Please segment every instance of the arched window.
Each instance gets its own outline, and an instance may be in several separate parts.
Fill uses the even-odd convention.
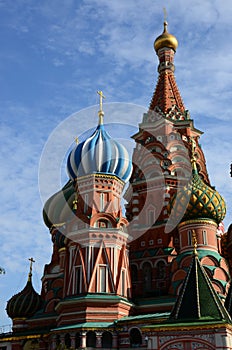
[[[164,261],[159,261],[156,266],[157,268],[157,279],[164,279],[166,276],[166,266]]]
[[[130,346],[133,348],[139,348],[141,346],[142,342],[142,337],[140,332],[139,329],[135,328],[132,328],[130,331]]]
[[[79,332],[77,332],[75,336],[75,349],[78,349],[81,345],[81,336]]]
[[[86,346],[89,347],[96,348],[96,336],[95,332],[91,331],[87,332]]]
[[[112,346],[112,334],[110,332],[106,331],[104,333],[103,331],[102,338],[102,348],[110,348],[111,350]]]
[[[65,346],[66,348],[70,348],[71,346],[71,340],[70,335],[68,332],[66,335],[65,333],[64,343],[65,341]]]
[[[100,219],[94,223],[94,227],[103,228],[101,229],[107,228],[111,228],[112,226],[111,222],[109,220],[105,219]]]
[[[133,264],[132,266],[131,264],[131,273],[132,283],[137,281],[138,279],[138,271],[137,266]]]
[[[142,268],[143,274],[144,291],[146,293],[151,292],[152,286],[152,268],[150,264],[151,263],[145,262],[147,263],[144,263]]]

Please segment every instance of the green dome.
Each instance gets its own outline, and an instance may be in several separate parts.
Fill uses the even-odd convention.
[[[211,219],[218,224],[224,219],[226,212],[226,205],[224,200],[222,196],[214,189],[203,182],[198,173],[195,166],[193,170],[193,175],[191,183],[181,189],[178,189],[177,193],[173,196],[169,204],[168,209],[169,212],[176,217],[182,217],[181,221],[200,218],[204,218]],[[185,212],[183,216],[181,215]]]
[[[68,181],[66,185],[59,191],[50,197],[46,202],[43,209],[43,218],[45,223],[49,228],[53,225],[61,223],[67,221],[72,215],[73,202],[75,198],[75,192],[72,181]]]

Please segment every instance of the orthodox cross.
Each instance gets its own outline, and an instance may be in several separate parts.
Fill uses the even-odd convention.
[[[99,120],[99,125],[102,125],[103,123],[103,118],[104,114],[103,107],[103,98],[105,98],[105,96],[104,96],[102,91],[97,91],[98,95],[100,96],[100,100],[99,105],[100,103],[100,108],[98,112]]]
[[[164,22],[168,21],[167,20],[167,12],[165,7],[163,7],[164,18]]]
[[[102,106],[103,108],[103,98],[105,98],[105,96],[104,96],[102,91],[97,91],[97,92],[100,97],[100,111],[103,111]]]
[[[30,270],[29,274],[32,275],[32,265],[35,261],[32,257],[28,259],[30,262]]]

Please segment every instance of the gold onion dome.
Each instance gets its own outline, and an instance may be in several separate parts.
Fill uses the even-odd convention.
[[[197,169],[195,161],[193,161],[193,174],[191,183],[183,188],[178,190],[177,192],[172,198],[168,207],[168,211],[177,218],[181,218],[181,221],[196,219],[210,219],[214,221],[218,224],[224,219],[226,212],[226,205],[224,200],[222,196],[213,188],[205,184],[199,175]]]
[[[168,24],[167,21],[164,21],[164,30],[162,34],[155,39],[154,46],[156,53],[160,49],[165,47],[172,48],[175,52],[178,46],[178,42],[175,36],[169,33],[168,34],[167,28]]]

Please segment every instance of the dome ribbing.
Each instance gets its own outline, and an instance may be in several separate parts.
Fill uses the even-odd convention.
[[[38,311],[40,307],[42,302],[41,297],[34,289],[32,285],[31,279],[31,275],[29,273],[29,277],[26,285],[23,290],[12,297],[7,303],[7,305],[6,310],[8,315],[11,319],[20,318],[27,318],[32,316]]]
[[[117,176],[120,179],[125,182],[129,180],[132,170],[132,164],[127,150],[122,144],[112,139],[105,129],[104,124],[99,124],[93,134],[86,140],[76,146],[69,154],[67,162],[67,169],[70,179],[74,180],[75,178],[84,176],[95,173],[103,173]]]

